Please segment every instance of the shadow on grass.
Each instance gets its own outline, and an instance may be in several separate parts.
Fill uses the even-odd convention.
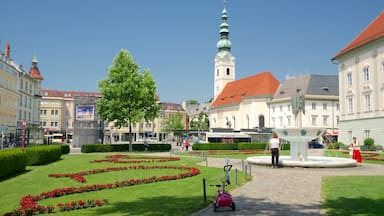
[[[8,181],[7,180],[15,178],[21,175],[23,175],[31,171],[31,170],[26,169],[26,170],[19,172],[10,176],[5,177],[1,178],[0,179],[0,183],[4,181]]]
[[[361,197],[359,198],[340,198],[336,200],[327,200],[324,204],[324,208],[327,208],[327,214],[330,215],[359,215],[383,215],[384,213],[384,199],[370,199]]]
[[[179,196],[178,198],[167,196],[158,196],[160,197],[144,198],[138,201],[130,202],[114,202],[100,208],[94,208],[95,215],[112,215],[110,214],[119,215],[149,215],[153,216],[168,215],[179,215],[177,216],[189,215],[194,212],[198,211],[211,203],[208,202],[204,203],[201,197],[180,198]],[[190,206],[191,200],[202,200],[200,202]],[[186,202],[189,205],[185,205]],[[129,194],[126,195],[129,196]]]
[[[166,196],[157,197],[148,199],[144,199],[134,202],[128,202],[110,203],[109,205],[99,208],[94,209],[94,215],[120,215],[124,216],[133,215],[146,215],[157,216],[164,215],[171,216],[175,215],[180,216],[199,216],[218,215],[222,216],[231,215],[243,215],[247,216],[262,215],[268,215],[272,216],[283,215],[298,215],[307,216],[320,215],[320,206],[316,204],[312,205],[289,204],[285,204],[273,202],[263,199],[252,198],[239,196],[234,199],[236,206],[236,211],[234,212],[229,208],[219,208],[216,213],[213,211],[212,202],[208,201],[204,203],[201,197],[182,198],[178,198]],[[189,204],[184,206],[184,203],[190,203],[190,199],[199,200],[202,201],[193,205]],[[166,204],[164,204],[164,200],[167,200]]]

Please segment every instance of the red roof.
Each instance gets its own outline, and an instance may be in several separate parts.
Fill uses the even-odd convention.
[[[333,60],[346,53],[352,50],[360,47],[372,41],[380,38],[384,36],[384,12],[383,12],[371,23],[351,42],[334,57],[331,59]]]
[[[262,73],[251,76],[235,81],[228,83],[212,104],[212,107],[215,107],[232,104],[241,102],[244,97],[248,97],[260,95],[261,96],[273,95],[281,83],[273,76],[271,72],[264,72]]]
[[[95,97],[100,97],[101,95],[101,93],[95,92],[88,92],[72,91],[68,91],[52,90],[42,89],[41,92],[43,97],[55,97],[70,98],[74,98],[78,96],[81,97],[86,97],[90,96]]]
[[[32,66],[29,71],[30,76],[35,79],[42,80],[43,80],[43,78],[40,73],[39,70],[40,69],[36,66]]]

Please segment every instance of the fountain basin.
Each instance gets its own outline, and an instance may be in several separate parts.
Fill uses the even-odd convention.
[[[357,161],[352,159],[346,158],[333,157],[317,156],[308,156],[307,160],[302,161],[297,159],[292,160],[290,156],[279,156],[279,165],[285,167],[294,167],[317,168],[339,168],[352,167],[357,166]],[[253,157],[248,157],[247,160],[249,164],[262,165],[271,166],[271,156],[255,156]]]

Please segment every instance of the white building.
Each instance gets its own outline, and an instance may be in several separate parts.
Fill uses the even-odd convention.
[[[214,80],[214,100],[209,111],[210,128],[226,128],[238,131],[242,129],[249,129],[269,127],[269,111],[267,103],[272,99],[272,97],[279,85],[279,81],[269,72],[265,72],[244,78],[239,80],[235,80],[235,59],[231,52],[231,43],[229,39],[228,19],[225,2],[222,14],[220,29],[220,39],[217,44],[218,52],[215,57]]]
[[[340,95],[340,131],[339,140],[344,143],[349,143],[355,135],[361,143],[366,138],[370,137],[374,139],[376,145],[384,145],[384,52],[384,11],[354,39],[332,59],[338,63],[338,70]]]
[[[311,74],[300,77],[287,79],[284,83],[280,85],[269,105],[271,121],[271,127],[280,129],[283,128],[317,128],[326,130],[328,134],[336,136],[338,135],[339,118],[339,98],[338,79],[337,75],[315,75]]]

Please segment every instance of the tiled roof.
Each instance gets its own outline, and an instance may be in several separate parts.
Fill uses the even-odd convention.
[[[95,92],[88,92],[70,91],[51,90],[42,89],[41,91],[43,97],[56,97],[69,98],[73,98],[78,96],[83,97],[91,96],[96,97],[100,97],[101,95],[101,93]]]
[[[306,94],[313,95],[330,95],[337,96],[339,95],[338,84],[338,75],[323,75],[309,74],[300,77],[296,77],[287,79],[284,83],[282,83],[276,92],[273,98],[275,99],[284,98],[289,98],[296,95],[301,94],[308,95]]]
[[[180,104],[170,103],[160,103],[160,107],[161,106],[163,110],[176,111],[185,111],[181,105]]]
[[[380,38],[384,36],[384,12],[383,12],[371,23],[353,40],[343,49],[334,57],[331,59],[333,60],[337,59],[340,56],[352,50],[360,47],[372,41]]]
[[[35,79],[42,80],[43,80],[43,78],[40,73],[39,70],[40,69],[36,66],[32,66],[29,71],[30,76]]]
[[[244,97],[261,96],[273,95],[281,83],[273,76],[271,72],[264,72],[259,74],[258,74],[228,83],[212,104],[212,107],[216,107],[226,105],[238,103],[242,101]]]

